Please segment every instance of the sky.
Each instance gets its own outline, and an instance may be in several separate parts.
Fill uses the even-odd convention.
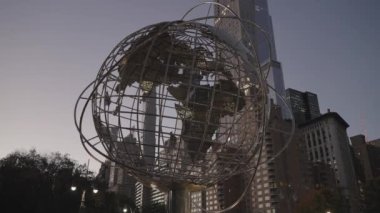
[[[57,151],[70,154],[72,158],[84,164],[90,158],[81,145],[78,132],[75,127],[73,115],[75,102],[80,93],[95,77],[103,61],[115,45],[127,35],[147,25],[163,21],[180,19],[185,12],[200,1],[181,0],[20,0],[0,0],[0,149],[0,158],[16,150],[27,150],[34,148],[43,153]],[[380,114],[378,108],[380,104],[380,70],[377,63],[380,58],[380,1],[376,0],[268,0],[274,27],[274,33],[278,60],[282,63],[285,87],[317,93],[322,113],[329,109],[339,113],[350,125],[347,135],[365,134],[368,139],[380,138]],[[96,170],[100,165],[91,160],[90,168]]]

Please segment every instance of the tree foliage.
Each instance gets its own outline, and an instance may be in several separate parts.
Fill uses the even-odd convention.
[[[297,207],[296,212],[299,213],[324,213],[328,211],[336,213],[342,213],[346,212],[347,208],[347,201],[339,190],[334,191],[326,188],[311,190],[309,194],[301,199]]]
[[[110,193],[105,192],[105,184],[98,183],[91,172],[87,173],[87,169],[85,165],[81,165],[69,158],[67,154],[63,155],[57,152],[46,155],[38,154],[34,149],[27,152],[21,152],[17,151],[0,160],[0,213],[78,213],[80,204],[82,192],[86,190],[86,213],[111,213],[122,212],[121,206],[133,206],[132,200]],[[94,194],[91,189],[95,187],[99,189],[99,193]],[[73,184],[77,187],[76,191],[69,190]]]

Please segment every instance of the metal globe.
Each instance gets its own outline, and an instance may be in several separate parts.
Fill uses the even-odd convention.
[[[258,159],[256,155],[262,143],[268,114],[267,85],[252,49],[235,40],[226,33],[210,25],[192,21],[175,21],[155,24],[145,27],[126,37],[114,48],[104,62],[95,80],[83,91],[76,105],[76,123],[84,146],[91,155],[100,155],[123,166],[132,175],[146,185],[154,185],[163,190],[168,190],[177,184],[192,188],[207,187],[236,175],[253,169]],[[87,112],[91,112],[93,125],[85,124]]]

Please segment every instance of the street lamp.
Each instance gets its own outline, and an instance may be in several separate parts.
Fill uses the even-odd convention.
[[[79,213],[84,212],[85,212],[85,208],[86,208],[85,204],[86,194],[86,189],[84,189],[86,188],[82,189],[81,194],[81,202],[80,204]],[[85,175],[86,179],[87,180],[89,172],[89,166],[90,160],[88,160],[87,166],[86,177]],[[100,191],[98,189],[93,187],[92,191],[95,195],[96,194]],[[74,185],[70,187],[71,191],[76,191],[77,189],[78,188]]]
[[[85,207],[86,209],[85,203],[86,193],[86,189],[83,189],[81,195],[81,201],[80,208],[79,212],[84,212]],[[100,191],[96,188],[93,188],[92,191],[95,195],[96,194]],[[77,187],[73,185],[73,186],[70,187],[71,191],[76,191],[77,189]]]
[[[123,213],[126,213],[127,212],[127,208],[123,208]]]
[[[331,213],[331,211],[329,210],[327,210],[326,213]]]

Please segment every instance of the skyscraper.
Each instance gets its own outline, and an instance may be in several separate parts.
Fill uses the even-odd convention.
[[[289,138],[286,133],[292,126],[291,122],[282,119],[280,107],[273,105],[271,111],[271,123],[266,134],[261,154],[261,163],[256,172],[255,177],[247,193],[237,206],[228,212],[239,213],[272,212],[283,213],[290,213],[295,212],[296,204],[307,192],[311,188],[309,177],[309,167],[306,154],[304,138],[301,132],[297,131],[293,139],[288,145],[288,147],[276,160],[270,161],[284,146]],[[192,213],[202,213],[202,208],[208,210],[220,210],[230,206],[239,198],[248,184],[251,177],[252,173],[237,175],[226,181],[208,189],[205,194],[205,200],[202,205],[203,197],[200,192],[192,194]]]
[[[273,161],[267,161],[277,155],[288,141],[289,137],[286,133],[291,129],[292,123],[282,119],[280,108],[275,106],[271,110],[270,123],[266,134],[261,156],[262,162],[257,171],[254,181],[251,186],[250,195],[247,199],[250,199],[250,203],[252,211],[248,212],[262,212],[291,213],[295,212],[296,206],[300,199],[306,195],[308,190],[311,186],[309,176],[309,167],[305,150],[305,143],[301,133],[297,129],[292,140],[284,151]]]
[[[223,19],[223,16],[230,16],[228,9],[219,6],[215,7],[215,15],[219,17],[215,21],[215,26],[220,29],[226,32],[235,39],[249,47],[254,45],[258,58],[258,66],[265,71],[270,70],[264,75],[267,75],[267,82],[275,91],[269,90],[269,96],[274,107],[279,106],[275,111],[273,119],[277,119],[280,122],[275,124],[291,127],[281,118],[288,117],[284,102],[280,99],[285,99],[285,90],[281,65],[277,60],[273,32],[272,21],[268,11],[268,7],[267,0],[218,0],[216,1],[234,10],[241,19],[252,22],[260,26],[260,29],[253,26],[244,21],[241,23],[235,19]],[[274,212],[280,209],[287,209],[282,211],[289,213],[293,207],[284,199],[279,196],[283,192],[292,190],[296,192],[291,196],[299,195],[299,191],[298,186],[305,186],[305,184],[301,184],[300,178],[291,178],[285,175],[285,173],[279,164],[278,167],[272,162],[259,167],[257,178],[251,186],[243,200],[230,212],[238,212],[240,213],[256,211]],[[194,194],[193,198],[194,206],[191,212],[202,212],[201,208],[209,210],[223,209],[229,206],[235,202],[244,190],[247,185],[250,175],[240,175],[217,185],[213,188],[206,191],[203,194],[199,192]],[[270,159],[281,147],[277,147],[273,148],[273,144],[282,144],[286,143],[285,136],[278,132],[272,132],[267,135],[263,153],[263,159]],[[284,159],[280,163],[287,163],[292,162],[292,166],[299,155],[291,155],[296,158],[288,161]],[[299,184],[293,184],[292,180],[297,180]],[[297,167],[296,171],[302,171]],[[280,182],[285,184],[280,186]]]
[[[258,28],[243,22],[244,27],[241,26],[240,22],[235,19],[226,19],[220,18],[216,19],[215,24],[216,27],[227,32],[238,41],[242,41],[245,45],[249,46],[253,45],[257,51],[260,65],[263,70],[267,70],[270,64],[269,74],[266,72],[268,84],[277,91],[278,95],[274,91],[270,90],[269,95],[273,102],[275,104],[280,106],[284,117],[288,117],[285,105],[280,97],[285,98],[285,89],[282,70],[281,63],[277,61],[277,56],[275,46],[273,29],[271,16],[269,14],[268,5],[267,0],[217,0],[217,2],[227,6],[237,13],[241,19],[255,23],[265,32],[267,36]],[[215,9],[215,14],[222,17],[231,15],[227,9],[217,6]]]
[[[305,122],[309,121],[320,116],[320,111],[319,107],[318,98],[316,94],[309,92],[301,92],[297,90],[289,88],[286,91],[286,99],[291,109],[295,119],[296,123],[301,124]]]

